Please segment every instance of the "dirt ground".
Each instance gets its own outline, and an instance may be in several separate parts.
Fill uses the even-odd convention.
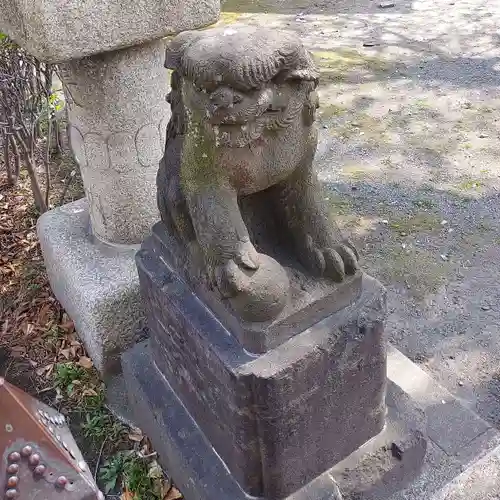
[[[106,406],[103,385],[75,332],[73,324],[51,292],[46,274],[36,233],[36,222],[39,214],[34,206],[28,177],[23,170],[16,186],[8,186],[5,172],[0,168],[0,376],[66,415],[75,438],[87,461],[109,499],[134,500],[175,500],[182,497],[178,490],[166,479],[147,438],[137,429],[131,429],[116,419]],[[54,206],[81,198],[84,194],[78,169],[66,147],[66,153],[53,157],[50,167],[52,182],[50,204]],[[38,161],[39,172],[42,179],[42,162]],[[43,150],[43,142],[38,149]]]

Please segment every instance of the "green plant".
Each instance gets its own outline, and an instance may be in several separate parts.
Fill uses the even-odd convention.
[[[99,478],[103,485],[104,492],[107,494],[116,488],[123,474],[126,460],[126,452],[119,452],[104,462],[104,463],[99,470]]]
[[[107,460],[101,467],[99,471],[99,478],[102,483],[106,494],[118,488],[129,492],[135,500],[161,500],[162,482],[163,474],[156,462],[150,463],[132,450],[127,451],[120,451]]]
[[[73,393],[75,386],[86,378],[86,373],[84,369],[72,362],[65,363],[58,363],[55,368],[54,376],[55,380],[55,385],[63,391],[70,397]]]
[[[90,412],[85,414],[85,419],[81,426],[84,436],[97,444],[101,443],[105,440],[109,440],[110,443],[117,441],[121,434],[124,430],[124,426],[120,423],[115,421],[104,406],[101,406]]]

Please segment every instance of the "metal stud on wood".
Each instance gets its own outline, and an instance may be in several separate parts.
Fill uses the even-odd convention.
[[[65,418],[47,406],[10,384],[0,377],[0,457],[0,500],[18,499],[27,500],[42,498],[49,500],[104,500],[104,495],[100,492],[70,431]],[[53,425],[58,428],[56,437]]]

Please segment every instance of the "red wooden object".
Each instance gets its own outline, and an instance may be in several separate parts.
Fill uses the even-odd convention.
[[[104,500],[104,496],[99,490],[79,449],[76,444],[63,415],[0,378],[0,499],[37,500]]]

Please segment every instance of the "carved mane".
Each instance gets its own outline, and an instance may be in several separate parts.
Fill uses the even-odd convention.
[[[171,91],[168,99],[171,105],[172,116],[167,129],[167,140],[186,133],[187,119],[182,98],[182,80],[186,79],[194,83],[196,87],[210,92],[223,85],[245,92],[261,88],[273,80],[277,83],[289,80],[294,80],[307,86],[311,92],[316,88],[319,74],[310,54],[296,38],[294,34],[273,31],[265,28],[246,27],[213,29],[209,32],[189,31],[177,35],[169,44],[166,51],[165,67],[173,70],[171,81]],[[303,111],[306,125],[313,124],[316,103],[309,100],[301,106],[290,107],[281,117],[277,117],[257,123],[241,136],[242,145],[258,138],[265,129],[274,130],[285,128]],[[221,36],[227,36],[228,44],[220,44]],[[226,145],[232,145],[230,137]]]

